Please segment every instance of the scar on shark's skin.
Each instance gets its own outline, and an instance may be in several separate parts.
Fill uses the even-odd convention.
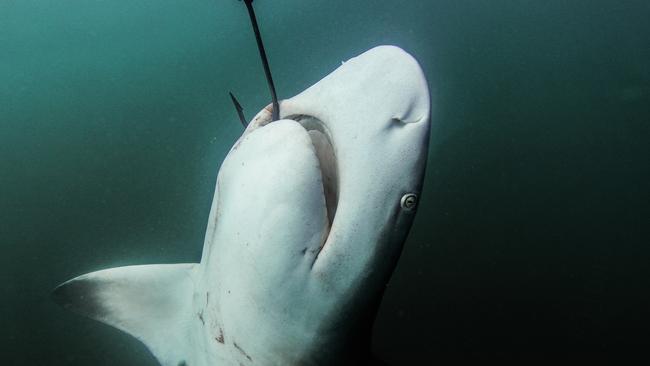
[[[236,342],[233,342],[234,347],[243,355],[250,361],[252,361],[252,360],[251,356],[246,353]]]
[[[204,312],[205,308],[209,307],[208,306],[209,302],[209,292],[206,292],[206,305],[204,309],[201,309],[200,312],[197,313],[197,315],[202,324],[205,325]]]
[[[205,325],[205,321],[203,315],[204,311],[203,309],[198,313],[197,314],[197,315],[202,324]]]
[[[219,328],[219,335],[216,337],[215,338],[216,341],[222,344],[224,344],[224,335],[223,330],[220,326]]]

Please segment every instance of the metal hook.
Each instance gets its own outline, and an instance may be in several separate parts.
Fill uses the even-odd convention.
[[[275,121],[279,119],[279,105],[276,93],[267,58],[257,22],[252,3],[253,0],[243,0],[247,8],[251,21],[256,39],[258,48],[262,62],[267,81],[271,95],[273,108],[272,115],[272,121]]]

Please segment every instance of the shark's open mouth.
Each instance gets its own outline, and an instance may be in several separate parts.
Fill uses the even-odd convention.
[[[316,153],[320,165],[329,226],[331,228],[338,205],[339,185],[339,178],[336,158],[330,135],[325,124],[320,120],[312,116],[304,115],[295,115],[287,118],[295,121],[301,124],[307,131],[310,137]]]

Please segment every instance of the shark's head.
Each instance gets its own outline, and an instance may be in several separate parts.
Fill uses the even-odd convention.
[[[305,91],[280,103],[280,120],[274,121],[268,106],[253,119],[221,165],[207,231],[201,264],[151,265],[115,268],[83,275],[58,286],[53,296],[60,304],[126,331],[144,342],[163,365],[298,365],[349,364],[367,355],[371,323],[384,288],[394,268],[414,216],[423,181],[429,134],[430,98],[425,78],[416,60],[398,47],[378,46],[349,61]]]
[[[222,331],[232,336],[248,352],[282,346],[282,362],[316,360],[346,353],[360,332],[366,331],[386,282],[393,270],[412,222],[420,193],[426,162],[429,133],[430,99],[426,81],[418,64],[410,55],[396,47],[382,45],[346,62],[332,73],[299,95],[280,102],[280,120],[272,122],[270,107],[263,109],[251,122],[222,165],[204,252],[205,281],[210,283],[222,303],[217,317]]]

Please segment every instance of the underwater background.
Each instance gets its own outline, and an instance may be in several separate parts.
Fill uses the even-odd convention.
[[[518,1],[258,0],[254,2],[280,99],[293,96],[335,69],[340,63],[378,44],[396,44],[417,57],[429,80],[434,108],[428,168],[418,216],[383,301],[374,330],[373,351],[392,365],[423,364],[450,358],[649,358],[650,336],[650,1]],[[227,91],[235,92],[249,119],[270,100],[245,6],[236,0],[57,0],[5,0],[0,2],[0,355],[4,365],[157,365],[141,343],[110,327],[63,310],[49,299],[50,291],[61,282],[87,272],[120,265],[199,261],[218,166],[242,130]]]

